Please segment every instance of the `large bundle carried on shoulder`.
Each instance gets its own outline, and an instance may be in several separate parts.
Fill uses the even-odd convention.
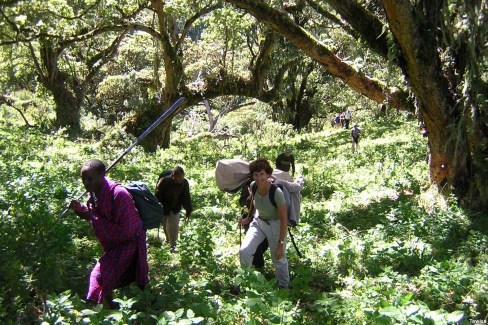
[[[287,205],[288,225],[293,227],[298,225],[300,217],[300,208],[301,196],[300,192],[303,187],[303,177],[299,177],[296,182],[289,173],[276,169],[274,169],[271,177],[274,179],[272,188],[269,195],[271,203],[275,206],[274,196],[277,186],[283,191]],[[220,190],[230,193],[235,193],[241,190],[242,186],[245,186],[250,177],[249,170],[249,162],[239,159],[227,159],[217,161],[215,174],[216,178],[216,183]],[[256,189],[252,189],[253,195]]]
[[[217,161],[215,175],[217,185],[220,190],[230,193],[235,193],[241,190],[242,186],[247,182],[250,177],[249,170],[249,162],[241,159],[225,159]],[[288,173],[274,168],[272,178],[279,179],[290,182],[293,182],[293,177]]]

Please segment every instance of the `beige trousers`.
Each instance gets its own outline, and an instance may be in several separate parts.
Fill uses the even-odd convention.
[[[163,215],[163,217],[161,223],[163,227],[165,234],[166,238],[166,242],[170,244],[171,247],[176,247],[176,243],[178,239],[179,228],[180,214],[181,213],[176,213],[176,214],[171,211],[170,211],[169,215]]]

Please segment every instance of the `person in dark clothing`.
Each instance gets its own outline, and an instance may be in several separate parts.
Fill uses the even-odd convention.
[[[351,130],[351,135],[352,149],[352,153],[354,153],[359,150],[359,142],[362,132],[362,130],[357,126],[356,122]]]
[[[243,209],[242,216],[243,219],[247,217],[250,211],[251,205],[252,194],[250,189],[250,185],[253,180],[251,177],[246,183],[242,186],[239,200],[240,205]],[[255,253],[253,257],[252,265],[257,269],[264,269],[264,254],[269,247],[268,240],[264,239],[258,246]],[[244,225],[245,232],[247,232],[249,225]],[[253,214],[254,207],[252,212]]]
[[[184,177],[185,175],[184,170],[178,166],[173,169],[170,175],[159,179],[155,190],[155,196],[163,205],[164,212],[162,220],[162,225],[166,236],[166,240],[170,245],[170,250],[175,253],[179,230],[180,212],[182,207],[185,209],[187,221],[190,217],[193,209],[191,199],[188,180]]]
[[[291,175],[294,176],[295,170],[295,160],[293,155],[291,154],[292,150],[289,146],[288,148],[286,148],[284,152],[278,155],[276,159],[276,168],[286,172],[289,172],[291,167]]]

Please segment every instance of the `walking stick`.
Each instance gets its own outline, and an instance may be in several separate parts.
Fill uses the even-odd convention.
[[[128,153],[137,145],[151,132],[160,124],[166,119],[173,113],[174,113],[179,106],[183,103],[185,99],[184,97],[181,97],[175,101],[168,109],[163,112],[159,118],[140,135],[133,144],[132,144],[113,162],[110,165],[106,170],[106,174]],[[63,217],[69,210],[69,205],[60,213],[59,217]],[[76,199],[79,200],[88,192],[85,191]]]
[[[300,257],[298,258],[302,258],[302,255],[299,250],[295,242],[294,237],[291,232],[290,228],[288,226],[288,232],[290,236],[291,241],[296,251],[298,256]]]

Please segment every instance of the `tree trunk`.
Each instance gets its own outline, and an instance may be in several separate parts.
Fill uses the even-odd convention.
[[[151,0],[151,9],[157,14],[158,28],[158,36],[157,40],[161,46],[161,55],[165,71],[164,88],[159,92],[162,99],[157,113],[151,110],[144,113],[144,115],[161,115],[179,96],[180,98],[178,89],[183,76],[183,68],[181,59],[177,51],[177,45],[176,40],[172,32],[174,30],[173,26],[175,23],[169,14],[165,12],[165,3],[161,0]],[[171,125],[172,115],[167,120],[150,133],[142,143],[142,146],[149,151],[154,151],[159,146],[164,149],[169,148],[170,142]],[[156,58],[153,69],[155,71],[159,71],[160,60]],[[138,116],[134,122],[135,125],[141,125],[141,119],[146,119],[142,116]]]
[[[65,127],[71,132],[78,133],[80,130],[81,104],[83,92],[75,76],[70,77],[65,73],[59,70],[58,65],[58,59],[60,50],[56,50],[49,46],[43,44],[41,50],[41,56],[45,74],[38,76],[45,88],[48,89],[52,95],[56,105],[55,107],[56,117],[55,125],[58,127]],[[74,91],[69,90],[70,83]]]
[[[291,99],[288,103],[288,110],[291,110],[292,113],[289,118],[288,123],[293,125],[294,129],[299,130],[307,126],[313,115],[314,109],[310,100],[314,95],[316,91],[315,90],[307,89],[308,77],[312,70],[311,68],[302,78],[303,78],[298,89],[296,89],[294,94]]]
[[[52,85],[52,88],[48,89],[50,90],[56,104],[56,109],[55,107],[56,115],[56,127],[66,127],[71,132],[78,133],[81,129],[80,123],[81,111],[81,104],[80,100],[62,85]]]
[[[392,33],[397,41],[406,60],[406,68],[409,84],[415,94],[418,101],[420,118],[424,121],[428,131],[430,154],[429,164],[431,181],[437,185],[445,193],[449,193],[452,189],[462,199],[469,189],[469,182],[471,174],[471,155],[467,139],[467,131],[463,121],[461,107],[456,102],[453,94],[449,87],[448,81],[442,72],[442,66],[437,51],[434,35],[430,32],[433,24],[427,20],[427,17],[416,11],[409,0],[383,0],[384,6]]]
[[[154,102],[150,103],[147,103],[146,107],[144,111],[137,114],[133,115],[128,119],[124,123],[124,127],[128,132],[136,137],[138,137],[146,131],[148,127],[152,125],[162,114],[160,110],[160,104]],[[154,152],[161,144],[161,140],[164,136],[168,119],[157,127],[142,140],[140,144],[142,147],[151,152]]]

